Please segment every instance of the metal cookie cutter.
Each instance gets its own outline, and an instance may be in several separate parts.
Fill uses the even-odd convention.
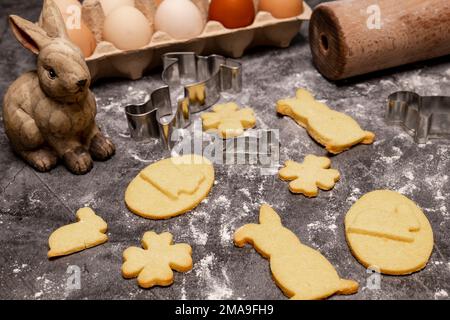
[[[170,90],[168,86],[158,89],[151,94],[150,100],[140,105],[129,105],[125,107],[126,114],[131,137],[138,142],[150,138],[160,138],[163,145],[170,150],[176,142],[171,140],[172,134],[175,129],[187,127],[190,123],[190,119],[189,102],[187,98],[179,99],[177,103],[177,107],[175,112],[173,112],[170,94]]]
[[[162,79],[168,85],[155,90],[150,96],[150,100],[138,105],[127,105],[125,109],[130,131],[131,137],[138,141],[150,138],[160,138],[166,148],[172,149],[177,141],[171,141],[173,130],[185,128],[191,124],[191,114],[205,110],[217,102],[220,98],[220,93],[226,91],[239,93],[242,89],[242,67],[240,63],[234,60],[227,59],[218,55],[214,55],[203,57],[191,52],[183,53],[168,53],[163,56],[164,69],[162,75]],[[173,106],[171,98],[171,88],[176,88],[184,85],[184,98],[178,99],[176,106]]]
[[[386,117],[387,121],[392,124],[400,124],[410,135],[414,137],[415,142],[419,144],[425,144],[430,139],[450,139],[450,96],[421,96],[413,92],[405,91],[393,93],[389,96]]]
[[[199,56],[191,52],[182,52],[178,53],[168,53],[163,56],[163,60],[164,70],[162,74],[163,81],[170,87],[184,85],[185,97],[189,98],[190,109],[191,113],[195,113],[206,110],[220,99],[220,94],[225,91],[238,92],[242,91],[242,65],[238,62],[234,60],[225,58],[219,55]]]

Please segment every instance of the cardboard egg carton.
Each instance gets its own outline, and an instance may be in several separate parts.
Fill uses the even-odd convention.
[[[144,73],[162,64],[162,55],[169,52],[188,51],[203,55],[218,54],[234,58],[240,58],[247,49],[255,46],[266,45],[281,47],[288,47],[298,32],[304,20],[309,20],[312,12],[310,7],[303,2],[304,10],[302,14],[293,18],[277,19],[267,12],[257,12],[254,23],[247,27],[235,29],[227,29],[220,23],[216,21],[207,21],[209,5],[209,0],[191,0],[199,8],[206,23],[203,33],[194,39],[184,40],[178,40],[161,31],[154,32],[150,44],[137,50],[123,51],[118,49],[111,43],[103,40],[103,28],[105,17],[99,0],[84,0],[82,10],[83,20],[92,31],[96,39],[97,46],[93,54],[86,60],[92,75],[93,80],[110,77],[123,77],[131,79],[140,79]],[[135,5],[148,19],[152,28],[156,9],[155,0],[135,0]],[[257,9],[259,0],[254,0]]]

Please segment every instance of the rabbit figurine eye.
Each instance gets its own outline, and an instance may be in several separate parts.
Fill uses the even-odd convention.
[[[51,80],[52,80],[56,79],[57,75],[55,71],[53,70],[55,69],[50,68],[46,71],[48,71],[48,75]]]

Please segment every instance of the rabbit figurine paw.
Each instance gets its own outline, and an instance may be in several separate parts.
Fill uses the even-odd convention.
[[[91,76],[82,53],[79,48],[69,41],[63,17],[53,0],[45,0],[39,24],[35,24],[20,17],[12,15],[9,20],[13,32],[18,41],[26,48],[38,55],[36,71],[25,73],[14,82],[5,94],[3,106],[3,120],[6,133],[16,154],[38,171],[44,172],[49,171],[57,165],[58,159],[62,160],[66,167],[74,174],[85,174],[93,168],[93,160],[105,161],[115,154],[114,144],[103,135],[95,122],[96,106],[94,95],[90,90]]]

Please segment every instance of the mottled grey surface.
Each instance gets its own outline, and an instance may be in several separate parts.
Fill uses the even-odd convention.
[[[233,231],[241,225],[257,221],[260,203],[269,203],[279,212],[285,225],[296,233],[304,243],[321,251],[335,266],[342,277],[357,280],[361,286],[359,293],[349,297],[337,296],[332,299],[446,299],[450,290],[450,211],[449,194],[450,148],[448,141],[434,141],[419,147],[399,127],[388,127],[383,119],[385,99],[389,93],[398,90],[414,90],[422,94],[450,94],[450,64],[447,58],[398,69],[337,85],[326,81],[312,66],[305,26],[290,48],[285,50],[265,48],[251,51],[243,58],[245,89],[234,100],[256,110],[259,128],[280,128],[282,138],[281,161],[292,159],[300,161],[308,153],[326,155],[325,151],[290,119],[277,117],[273,106],[277,99],[292,96],[296,87],[305,87],[334,108],[354,116],[364,128],[377,134],[377,142],[370,146],[360,146],[332,158],[334,167],[340,170],[342,179],[331,192],[322,192],[315,200],[291,194],[286,183],[273,176],[261,176],[258,167],[216,165],[216,184],[207,200],[190,213],[167,221],[146,220],[129,213],[124,204],[124,191],[130,180],[147,164],[166,156],[157,143],[142,144],[133,142],[128,138],[127,126],[121,105],[131,101],[138,102],[144,99],[147,91],[161,85],[157,72],[138,81],[111,80],[96,84],[93,89],[98,99],[98,122],[117,145],[117,156],[105,163],[96,163],[92,172],[82,177],[71,175],[62,165],[50,173],[36,173],[13,155],[0,123],[0,298],[29,299],[134,299],[138,298],[151,299],[286,299],[272,280],[268,263],[250,247],[239,249],[234,247],[231,238]],[[371,290],[366,287],[367,272],[352,256],[345,242],[343,220],[348,209],[362,195],[373,190],[386,188],[399,191],[419,204],[432,224],[435,235],[435,247],[429,264],[423,271],[407,277],[382,276],[380,290]],[[120,273],[123,249],[137,244],[146,230],[173,232],[176,242],[187,242],[193,246],[194,269],[188,273],[175,275],[175,284],[168,288],[140,289],[134,280],[124,280]],[[46,258],[48,237],[54,229],[74,221],[75,210],[88,204],[108,222],[110,241],[101,246],[52,261]],[[0,97],[10,83],[23,72],[34,67],[34,57],[19,46],[6,29],[6,14],[17,13],[28,18],[37,18],[40,1],[24,1],[2,0],[0,6]],[[82,269],[80,290],[67,290],[67,269],[72,264]]]

